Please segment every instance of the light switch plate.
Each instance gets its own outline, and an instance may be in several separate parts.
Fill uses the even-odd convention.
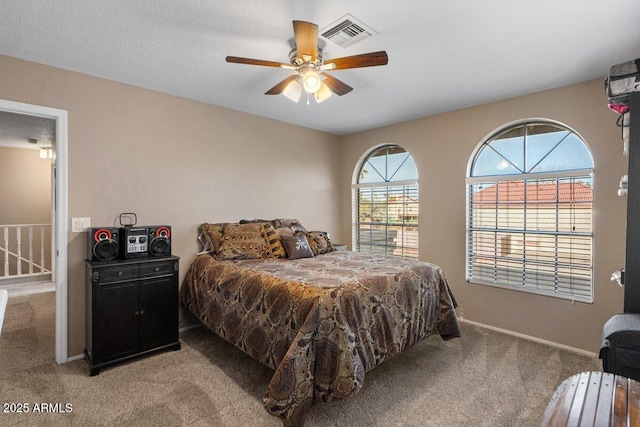
[[[92,227],[91,226],[91,221],[90,217],[75,217],[73,218],[72,219],[72,232],[86,232],[88,228]]]

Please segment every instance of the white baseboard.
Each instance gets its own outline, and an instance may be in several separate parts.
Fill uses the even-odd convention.
[[[72,361],[84,359],[84,354],[80,354],[68,358],[67,361],[68,362],[72,362]]]
[[[191,325],[183,326],[179,328],[179,333],[182,333],[191,329],[193,329],[202,326],[201,324],[193,324]]]
[[[554,342],[531,336],[500,328],[476,322],[472,321],[462,318],[458,318],[459,321],[495,331],[498,332],[514,336],[561,349],[569,351],[590,357],[598,357],[598,354],[581,349]]]
[[[195,324],[191,325],[182,327],[179,328],[179,333],[182,333],[188,330],[201,326],[201,324]],[[84,359],[84,354],[80,354],[68,358],[66,362],[72,362],[72,361]]]
[[[472,321],[458,317],[459,321],[498,332],[514,336],[561,349],[569,351],[590,357],[598,357],[598,354],[581,349],[554,342],[504,329]],[[202,326],[201,324],[195,324],[179,328],[179,334],[194,328]],[[83,353],[75,356],[68,358],[68,362],[79,360],[84,358]]]

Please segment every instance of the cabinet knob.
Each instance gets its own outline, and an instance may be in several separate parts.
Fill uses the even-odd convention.
[[[155,272],[159,272],[160,271],[160,267],[156,266],[154,270]]]
[[[118,271],[117,275],[119,276],[119,277],[123,275],[123,272],[122,271]]]

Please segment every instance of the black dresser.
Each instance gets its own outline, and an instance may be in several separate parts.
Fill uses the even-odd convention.
[[[178,334],[178,289],[179,257],[172,256],[163,258],[147,258],[107,261],[85,261],[86,267],[86,342],[85,357],[89,364],[91,377],[100,373],[101,368],[155,352],[166,350],[180,350],[180,344]]]

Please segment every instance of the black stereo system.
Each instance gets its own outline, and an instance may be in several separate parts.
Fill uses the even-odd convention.
[[[133,226],[116,228],[106,227],[89,228],[87,233],[88,245],[87,259],[91,261],[109,261],[117,259],[126,259],[150,257],[154,258],[171,257],[171,227],[166,225],[157,225],[144,227]]]
[[[121,237],[120,244],[122,252],[122,258],[127,259],[145,257],[147,256],[148,248],[148,229],[145,227],[125,227],[120,229],[121,231]]]

